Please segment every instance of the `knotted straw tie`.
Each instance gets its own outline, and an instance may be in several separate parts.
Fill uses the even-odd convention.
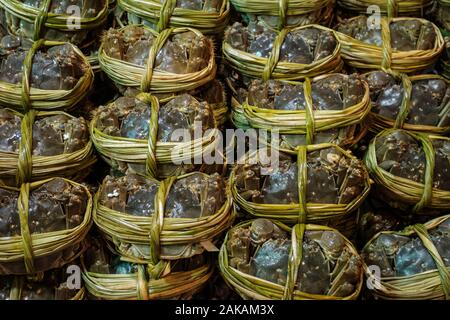
[[[422,242],[422,243],[434,261],[437,267],[438,272],[441,280],[441,284],[445,295],[445,300],[450,300],[450,272],[447,268],[443,260],[430,237],[428,232],[425,226],[421,224],[417,224],[407,228],[407,230],[411,230],[415,232],[418,236]]]
[[[262,77],[264,81],[266,81],[270,79],[272,74],[278,63],[280,58],[280,53],[281,47],[287,34],[290,32],[290,28],[286,28],[282,30],[278,33],[278,34],[274,41],[272,50],[268,58],[263,71]]]
[[[34,24],[34,29],[33,40],[36,41],[40,39],[43,28],[44,27],[47,20],[50,7],[52,0],[44,0],[44,1],[37,16],[36,17]]]
[[[391,44],[390,29],[389,27],[391,19],[389,18],[383,18],[385,17],[381,18],[381,26],[382,48],[382,56],[381,68],[387,70],[391,69],[392,61],[392,51]]]
[[[170,262],[164,260],[160,260],[161,243],[160,240],[161,233],[163,229],[164,223],[165,204],[171,187],[175,181],[177,177],[170,177],[160,183],[158,190],[155,197],[155,211],[152,217],[151,229],[149,234],[150,246],[150,256],[151,264],[147,264],[147,272],[150,278],[147,280],[144,266],[139,266],[138,271],[138,278],[137,285],[138,299],[149,299],[149,289],[150,287],[149,282],[155,279],[159,279]]]
[[[157,178],[157,170],[156,149],[157,145],[158,125],[159,111],[160,107],[158,99],[154,96],[148,93],[140,93],[136,98],[146,104],[150,105],[149,133],[148,138],[148,143],[146,163],[146,174],[154,178]]]
[[[33,251],[31,234],[29,229],[28,220],[29,207],[30,183],[23,183],[20,188],[20,192],[18,200],[18,208],[20,223],[23,253],[24,253],[24,263],[26,270],[28,274],[35,274],[34,255]]]
[[[383,56],[381,65],[382,69],[390,70],[392,63],[392,50],[391,45],[390,30],[389,26],[392,18],[398,16],[398,5],[396,0],[387,0],[387,18],[382,17],[381,22],[381,29]]]
[[[157,31],[160,32],[169,27],[171,17],[176,7],[176,0],[164,0],[160,10],[159,20],[157,24]]]
[[[291,237],[291,246],[288,263],[288,270],[286,282],[283,295],[283,300],[293,300],[294,291],[297,280],[299,267],[302,261],[303,247],[303,239],[306,228],[307,210],[306,198],[307,176],[307,150],[306,146],[299,146],[297,150],[298,180],[299,208],[298,224],[293,227]]]
[[[306,120],[306,140],[308,145],[313,143],[315,132],[315,122],[313,106],[312,95],[312,89],[311,82],[310,78],[306,78],[303,84],[303,88],[305,100],[305,108],[306,114],[305,112]]]
[[[404,124],[411,109],[411,101],[412,87],[412,83],[408,76],[405,74],[401,74],[402,85],[403,89],[403,97],[401,105],[397,116],[395,121],[394,128],[396,129],[403,128]]]

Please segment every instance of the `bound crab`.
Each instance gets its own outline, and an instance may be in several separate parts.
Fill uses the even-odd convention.
[[[0,248],[8,253],[0,257],[0,274],[33,274],[60,267],[78,257],[84,247],[84,237],[89,229],[90,223],[92,200],[87,188],[74,182],[60,178],[55,178],[29,184],[23,184],[20,189],[9,187],[0,187],[0,201],[4,204],[0,210]]]
[[[156,70],[179,74],[184,74],[196,72],[203,69],[207,66],[210,59],[210,41],[204,36],[199,35],[191,31],[185,31],[173,35],[163,44],[162,48],[158,51],[154,65]],[[121,60],[137,65],[142,66],[146,65],[149,55],[150,49],[157,37],[148,29],[137,26],[130,26],[121,30],[113,29],[109,29],[104,36],[103,43],[103,48],[105,52],[109,57]]]
[[[310,64],[331,55],[337,46],[336,40],[332,32],[313,28],[307,28],[289,32],[286,36],[280,50],[280,60],[293,63],[306,64]],[[236,22],[226,31],[225,40],[235,49],[250,53],[260,57],[267,58],[272,51],[275,39],[278,33],[270,28],[265,27],[263,23],[252,22],[246,27],[240,23]]]
[[[450,142],[448,138],[437,136],[429,136],[401,130],[392,129],[383,131],[377,135],[371,143],[365,157],[366,164],[375,181],[378,192],[374,194],[396,209],[400,213],[404,214],[421,212],[429,215],[438,214],[447,209],[450,198],[450,183],[449,162]]]
[[[205,242],[214,242],[219,234],[229,226],[233,218],[231,210],[231,203],[226,190],[226,184],[219,174],[207,175],[203,173],[196,172],[177,178],[170,178],[162,182],[133,174],[129,174],[120,178],[107,177],[104,181],[97,196],[98,202],[97,208],[94,214],[94,220],[107,239],[114,243],[117,251],[122,255],[135,262],[156,264],[159,259],[165,259],[172,260],[191,257],[211,248],[207,246]],[[154,230],[162,226],[162,230],[158,235],[158,239],[154,238]],[[177,224],[177,233],[170,232],[172,224]],[[119,232],[115,231],[119,227]]]
[[[143,174],[159,175],[165,177],[198,169],[209,172],[220,171],[220,166],[211,165],[205,166],[193,161],[194,157],[191,149],[184,150],[180,149],[181,159],[173,159],[175,153],[171,149],[178,144],[191,148],[191,144],[201,141],[205,141],[205,148],[195,148],[194,152],[210,152],[217,142],[213,139],[217,134],[214,113],[208,103],[200,102],[190,95],[186,94],[176,96],[172,98],[160,108],[156,117],[153,115],[157,102],[150,100],[148,95],[142,94],[135,97],[121,97],[108,105],[99,107],[95,112],[94,119],[91,125],[91,129],[94,143],[101,154],[116,168],[123,172],[127,170]],[[134,142],[138,140],[142,145],[137,157],[123,151],[124,144],[111,147],[111,144],[103,146],[103,137],[117,141],[116,137],[123,137],[120,139],[130,143],[130,148],[137,146]],[[154,172],[148,172],[147,156],[149,153],[156,158],[158,169]],[[149,148],[147,140],[153,141],[153,149]],[[170,148],[163,148],[168,144]]]
[[[83,75],[87,74],[89,67],[77,51],[69,44],[64,44],[46,48],[39,49],[35,54],[32,61],[32,66],[30,78],[30,86],[33,88],[47,90],[69,90],[73,89]],[[0,45],[0,81],[13,84],[21,83],[23,74],[22,68],[29,49],[31,48],[32,43],[15,36],[8,35],[2,38]]]
[[[88,46],[94,38],[98,36],[101,29],[106,21],[108,12],[108,3],[114,0],[69,0],[55,1],[33,0],[11,0],[13,1],[0,0],[0,24],[8,27],[8,29],[12,34],[35,40],[42,38],[54,41],[65,41],[73,43],[79,46]],[[48,13],[48,15],[41,24],[34,23],[40,13]],[[29,19],[23,19],[24,16]]]
[[[312,151],[307,152],[304,146],[306,154],[297,156],[297,161],[288,155],[281,153],[277,164],[265,165],[261,163],[252,164],[248,162],[238,165],[234,168],[230,180],[235,183],[232,189],[233,196],[238,206],[244,211],[260,217],[275,217],[291,223],[298,221],[300,208],[304,208],[306,212],[306,218],[308,222],[319,221],[332,224],[340,217],[350,218],[349,214],[359,206],[366,196],[370,188],[370,183],[367,171],[361,161],[357,159],[338,147],[326,144],[308,148]]]
[[[190,258],[173,261],[162,270],[158,267],[152,269],[149,265],[132,263],[106,250],[106,244],[92,237],[89,247],[81,260],[83,271],[83,277],[90,299],[123,300],[138,299],[142,300],[171,299],[191,299],[209,280],[213,272],[208,255],[197,255]]]
[[[230,283],[243,297],[260,299],[265,297],[280,299],[278,292],[283,292],[284,288],[293,288],[293,299],[309,298],[314,299],[320,299],[324,296],[333,299],[353,299],[357,297],[360,289],[362,278],[362,268],[361,261],[355,250],[345,238],[333,229],[317,227],[307,227],[301,238],[289,237],[290,229],[283,225],[266,219],[257,219],[250,222],[242,224],[230,230],[221,251],[219,265],[226,281]],[[245,275],[236,275],[232,278],[228,276],[236,273],[237,270],[243,273],[274,284],[257,283],[253,280],[248,279],[244,282]],[[295,250],[291,249],[292,245],[302,246],[301,256],[296,256]],[[293,264],[298,265],[298,274],[290,277],[288,271],[292,272]],[[297,230],[295,227],[292,232],[298,236]],[[261,286],[258,291],[254,286]],[[244,286],[247,290],[240,291]],[[293,243],[297,238],[298,244]],[[251,287],[248,282],[252,283]]]
[[[368,267],[377,266],[382,274],[378,274],[378,284],[372,292],[378,297],[386,299],[442,299],[448,296],[449,289],[450,245],[450,217],[446,215],[429,221],[424,224],[416,224],[408,227],[401,231],[382,232],[373,237],[366,245],[362,252],[362,256],[369,281],[373,281],[374,276]],[[427,286],[423,283],[432,284]]]
[[[281,134],[280,148],[292,150],[301,145],[327,143],[333,143],[343,146],[349,146],[357,143],[366,132],[363,123],[370,109],[369,92],[367,84],[357,75],[330,74],[306,80],[302,83],[286,82],[274,80],[252,80],[247,87],[243,84],[235,90],[236,96],[240,104],[233,105],[234,117],[233,119],[237,126],[244,128],[248,126],[260,129],[275,130]]]
[[[397,76],[393,74],[381,71],[376,71],[365,74],[365,78],[369,85],[373,108],[372,108],[374,123],[371,128],[377,132],[384,128],[390,128],[395,127],[414,131],[440,134],[444,134],[449,131],[450,125],[450,88],[442,78],[436,75]]]

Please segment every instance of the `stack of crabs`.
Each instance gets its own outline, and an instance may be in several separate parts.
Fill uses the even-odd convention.
[[[440,0],[436,7],[429,1],[379,1],[381,19],[365,16],[368,3],[363,0],[289,0],[126,0],[112,1],[0,0],[0,299],[106,299],[227,299],[344,300],[367,299],[450,299],[450,36],[447,0]]]

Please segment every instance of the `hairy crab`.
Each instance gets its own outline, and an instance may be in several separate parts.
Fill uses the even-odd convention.
[[[126,256],[141,259],[149,259],[152,250],[160,250],[160,256],[172,260],[176,258],[192,256],[204,252],[201,241],[212,240],[228,223],[230,216],[228,211],[224,211],[229,205],[227,197],[225,180],[218,174],[208,175],[196,172],[180,178],[173,183],[167,193],[165,198],[161,198],[160,189],[164,187],[160,182],[134,174],[129,174],[119,178],[106,177],[100,190],[99,197],[99,210],[95,219],[100,228],[108,235],[114,235],[113,239],[119,252]],[[201,239],[197,241],[187,241],[169,244],[163,244],[158,248],[153,248],[148,239],[148,226],[143,227],[139,226],[144,217],[153,217],[156,212],[155,206],[156,202],[161,203],[164,207],[163,217],[169,219],[192,219],[198,221],[217,215],[226,215],[219,220],[211,218],[209,227],[214,226],[214,230],[208,230]],[[130,215],[130,219],[120,218],[119,224],[124,228],[124,232],[118,235],[111,231],[108,222],[103,220],[104,208],[112,209],[115,214]],[[126,230],[132,232],[137,228],[142,229],[143,235],[147,232],[147,236],[136,238],[131,241],[127,239]],[[136,226],[135,228],[129,227],[133,222]],[[195,230],[191,229],[191,234],[195,235]],[[132,222],[132,216],[136,217]],[[177,231],[181,234],[181,228]]]
[[[30,87],[45,90],[70,90],[74,88],[80,79],[87,71],[89,67],[85,63],[77,52],[75,52],[73,47],[68,44],[63,44],[44,49],[39,49],[33,57],[30,79]],[[31,46],[31,43],[18,37],[8,35],[2,38],[0,44],[0,81],[18,85],[22,80],[23,71],[22,69],[26,55]]]
[[[407,20],[392,21],[389,26],[390,30],[391,48],[395,51],[432,50],[437,36],[432,23],[419,19],[407,19]],[[367,44],[379,46],[379,47],[383,45],[382,33],[380,28],[373,28],[368,21],[368,16],[358,16],[358,17],[342,21],[337,27],[337,31],[342,33]]]
[[[424,75],[412,77],[407,81],[411,81],[412,88],[410,93],[409,108],[405,122],[406,125],[441,127],[446,127],[450,126],[450,88],[443,79],[437,77]],[[369,85],[373,107],[372,112],[393,122],[398,118],[405,95],[405,88],[401,79],[397,78],[393,75],[382,71],[373,71],[364,76]]]
[[[162,72],[166,72],[178,74],[184,74],[197,72],[207,67],[210,59],[211,45],[211,41],[205,36],[198,35],[191,31],[185,31],[171,35],[158,52],[156,58],[154,65],[154,69]],[[139,26],[130,26],[121,30],[110,29],[106,32],[103,39],[103,49],[109,57],[121,60],[139,66],[146,66],[150,50],[156,38],[154,34],[147,29]]]
[[[348,158],[336,148],[331,147],[307,153],[307,176],[306,203],[339,204],[348,204],[361,195],[367,184],[368,174],[362,162],[355,158]],[[236,177],[236,187],[238,192],[244,199],[255,203],[270,204],[297,204],[299,200],[298,177],[298,163],[288,155],[280,154],[279,168],[269,175],[260,174],[264,166],[247,164],[237,165],[234,170]]]
[[[337,45],[337,41],[332,32],[313,28],[306,28],[289,32],[286,36],[280,50],[280,61],[301,64],[309,64],[332,55]],[[251,22],[247,27],[237,22],[227,29],[225,36],[225,41],[229,43],[234,49],[239,50],[253,54],[259,57],[268,58],[273,49],[274,41],[277,36],[277,32],[265,26],[259,22]]]
[[[362,104],[366,94],[366,88],[362,79],[355,74],[349,76],[345,76],[340,74],[336,74],[325,77],[320,77],[311,83],[311,92],[306,93],[312,98],[312,106],[313,112],[332,111],[344,110],[351,107],[355,107],[358,104]],[[306,109],[306,105],[305,92],[303,83],[294,84],[275,80],[269,80],[265,82],[261,80],[252,80],[248,86],[248,88],[242,87],[238,89],[238,98],[242,104],[247,103],[251,106],[263,109],[294,111]],[[362,128],[358,125],[343,126],[339,124],[335,128],[327,129],[317,129],[313,138],[312,144],[329,143],[334,143],[345,146],[356,143]],[[274,125],[274,129],[280,130],[281,147],[287,149],[295,149],[298,145],[307,145],[307,139],[305,134],[290,134],[282,131],[298,130],[300,126],[291,125],[289,121],[280,121],[280,127]],[[364,113],[370,108],[367,103],[362,113]],[[248,121],[251,125],[253,121],[250,116],[246,116]]]
[[[197,138],[199,132],[201,138],[210,129],[214,129],[216,125],[214,117],[214,113],[208,103],[204,102],[200,102],[190,95],[186,94],[182,94],[170,99],[169,101],[160,107],[158,115],[158,122],[157,143],[169,143],[186,142],[187,135],[191,141]],[[153,138],[149,136],[151,113],[151,104],[144,99],[141,99],[141,95],[136,97],[120,97],[108,105],[99,107],[95,112],[97,121],[95,123],[96,129],[105,134],[111,136],[142,140],[147,140]],[[185,172],[192,171],[196,168],[206,169],[200,165],[184,163],[179,167],[172,162],[160,165],[158,169],[161,174],[167,176],[180,171]],[[141,163],[117,161],[114,159],[110,159],[119,170],[124,171],[131,169],[132,171],[144,174],[146,172],[145,161]],[[215,170],[211,166],[210,170]],[[184,132],[181,136],[180,131]]]
[[[55,41],[67,41],[79,45],[88,45],[92,38],[98,36],[99,29],[106,20],[107,8],[107,0],[63,0],[61,1],[50,1],[48,12],[52,17],[58,16],[62,19],[67,17],[67,21],[68,27],[62,28],[53,22],[53,26],[46,26],[42,26],[40,30],[36,30],[36,24],[28,20],[22,19],[6,10],[6,13],[0,15],[0,24],[6,25],[13,34],[33,39],[36,31],[39,31],[39,38],[43,38]],[[13,4],[19,12],[24,9],[29,10],[30,7],[44,12],[48,9],[44,7],[44,0],[18,0],[19,5]],[[94,26],[84,29],[82,22],[77,29],[75,17],[79,17],[82,19],[91,21]],[[0,7],[0,11],[5,11],[5,7]],[[6,1],[2,1],[1,5],[4,6]],[[33,15],[30,19],[34,19]]]
[[[68,153],[72,153],[85,147],[89,140],[89,134],[88,125],[85,119],[70,117],[64,113],[52,116],[39,118],[33,123],[33,130],[32,134],[33,140],[33,144],[32,152],[34,156],[54,156]],[[21,117],[10,110],[6,109],[0,109],[0,151],[17,153],[19,150],[19,146],[21,138]]]
[[[36,233],[46,233],[74,228],[82,222],[84,214],[86,210],[86,204],[88,200],[88,196],[85,190],[77,186],[72,185],[60,178],[56,178],[44,184],[30,193],[29,202],[28,223],[31,234]],[[1,202],[5,204],[1,209],[0,237],[13,237],[21,234],[17,204],[19,193],[8,189],[0,188]]]
[[[362,257],[367,265],[375,265],[380,267],[381,273],[381,277],[405,277],[417,275],[437,268],[435,261],[429,251],[417,234],[411,234],[407,235],[399,232],[381,232],[367,244],[362,253]],[[450,267],[450,220],[447,215],[447,218],[442,218],[443,221],[435,227],[428,231],[429,238],[440,256],[446,267]]]
[[[302,257],[294,289],[310,294],[344,297],[351,296],[357,289],[361,280],[362,268],[359,256],[354,254],[346,245],[346,240],[337,231],[323,230],[306,231],[302,242]],[[291,240],[287,232],[269,220],[265,219],[255,219],[250,226],[232,228],[225,244],[228,254],[229,266],[250,275],[282,286],[286,286],[289,259],[291,255]]]

